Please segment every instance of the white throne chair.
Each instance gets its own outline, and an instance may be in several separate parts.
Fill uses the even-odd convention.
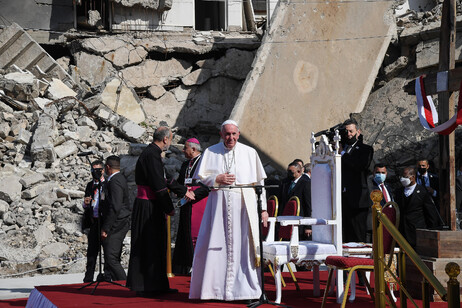
[[[277,216],[276,221],[283,225],[293,225],[294,229],[290,241],[274,241],[274,233],[274,229],[270,229],[267,239],[263,244],[263,258],[274,264],[275,273],[276,297],[275,302],[280,304],[282,297],[280,268],[291,261],[298,265],[311,265],[313,269],[314,295],[320,297],[319,282],[319,267],[329,255],[342,255],[342,241],[341,182],[341,156],[338,152],[340,138],[337,130],[334,138],[335,144],[333,149],[326,136],[322,135],[317,145],[313,132],[311,137],[312,149],[311,162],[312,166],[311,181],[312,217],[288,216]],[[298,230],[299,225],[312,225],[312,241],[299,241]],[[337,302],[341,302],[343,291],[343,274],[337,273]]]

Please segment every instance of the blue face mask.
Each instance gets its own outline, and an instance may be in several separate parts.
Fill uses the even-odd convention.
[[[380,184],[384,182],[386,178],[386,174],[378,173],[377,172],[374,176],[374,180],[378,183]]]

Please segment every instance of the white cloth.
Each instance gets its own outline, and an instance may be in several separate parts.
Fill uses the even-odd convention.
[[[415,189],[417,184],[413,184],[415,185],[409,186],[404,188],[404,194],[407,198],[408,197],[413,193]]]
[[[210,192],[201,225],[195,249],[189,298],[194,299],[238,300],[259,298],[261,294],[260,277],[258,267],[256,267],[256,252],[259,252],[258,241],[258,223],[260,219],[257,212],[257,200],[254,188],[228,189],[215,189]],[[219,143],[205,150],[202,159],[194,177],[207,186],[217,186],[215,180],[217,176],[228,171],[236,176],[235,185],[264,184],[266,174],[257,153],[253,148],[237,143],[232,151],[226,148],[223,143]],[[262,200],[262,209],[266,211],[266,195],[263,189]]]

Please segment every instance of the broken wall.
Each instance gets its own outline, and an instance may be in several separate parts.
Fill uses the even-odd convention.
[[[239,123],[242,137],[246,139],[283,168],[295,158],[309,159],[310,134],[333,126],[349,117],[350,112],[358,112],[362,110],[371,89],[387,48],[395,31],[394,19],[389,11],[390,1],[370,2],[340,1],[319,2],[280,1],[272,17],[269,31],[264,39],[253,64],[253,69],[247,78],[231,116],[235,120]]]
[[[0,14],[0,25],[9,26],[13,21],[27,29],[36,29],[62,31],[66,31],[74,27],[74,17],[72,1],[62,0],[39,0],[35,1],[25,0],[0,0],[0,5],[1,9]]]

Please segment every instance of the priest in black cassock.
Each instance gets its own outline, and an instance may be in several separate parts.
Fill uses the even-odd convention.
[[[160,153],[167,150],[171,143],[172,133],[168,127],[162,126],[154,131],[153,142],[144,149],[137,161],[135,172],[135,180],[138,188],[132,215],[131,240],[131,248],[127,282],[127,287],[136,292],[138,296],[151,297],[168,293],[177,293],[176,289],[170,289],[166,270],[167,228],[166,215],[174,215],[174,208],[168,190],[173,192],[180,196],[186,195],[189,199],[194,200],[193,192],[188,192],[187,188],[173,180],[166,180],[164,166]]]
[[[196,138],[190,138],[185,143],[183,152],[187,160],[182,164],[177,182],[186,186],[190,189],[194,190],[195,200],[191,202],[187,202],[182,205],[180,211],[180,219],[179,224],[173,257],[172,268],[175,274],[189,275],[192,265],[194,249],[206,203],[209,190],[207,187],[202,185],[192,178],[199,163],[201,156],[201,146],[199,142]]]

